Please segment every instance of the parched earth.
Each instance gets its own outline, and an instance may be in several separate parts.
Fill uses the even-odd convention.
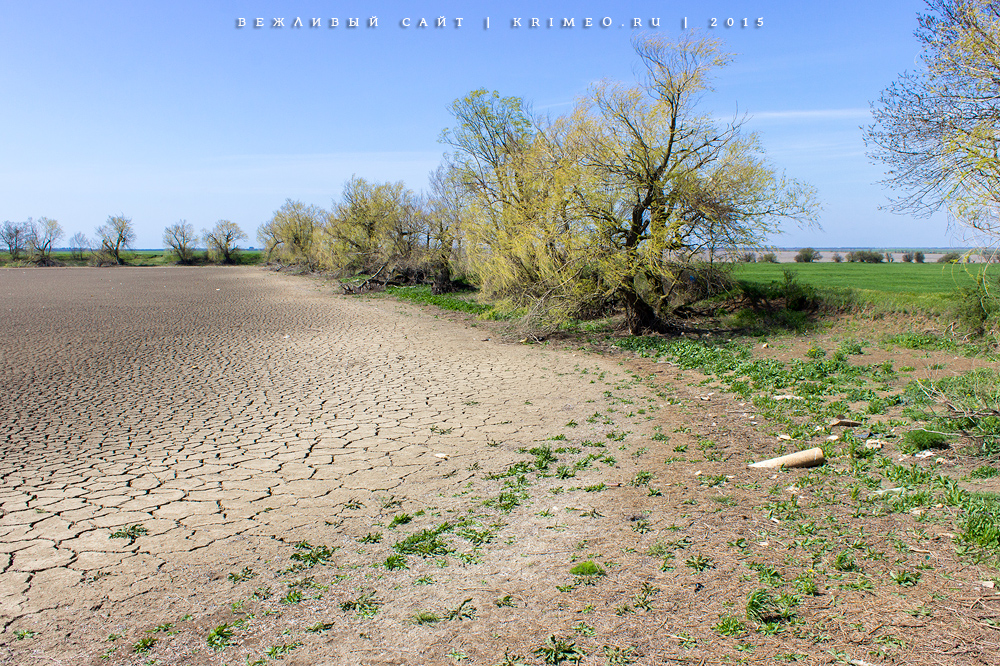
[[[745,469],[745,461],[772,454],[775,444],[744,403],[697,385],[699,377],[660,365],[641,366],[576,350],[501,343],[480,322],[447,320],[393,301],[342,298],[318,282],[244,268],[9,269],[0,276],[0,664],[508,664],[581,659],[586,663],[830,662],[855,658],[872,663],[995,663],[1000,602],[981,582],[996,571],[960,560],[950,546],[948,519],[920,525],[907,513],[859,517],[834,506],[822,528],[866,542],[854,547],[873,586],[823,586],[798,601],[797,620],[754,631],[744,608],[766,566],[775,592],[830,569],[828,554],[794,540],[794,525],[763,505],[787,498],[801,472],[762,473]],[[891,586],[889,569],[927,564],[919,586]],[[719,629],[726,617],[743,618],[743,632]],[[572,575],[572,566],[591,561],[593,575]]]

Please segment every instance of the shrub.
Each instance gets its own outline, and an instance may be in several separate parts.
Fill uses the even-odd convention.
[[[762,253],[758,258],[758,262],[765,263],[779,263],[776,254],[772,252]]]
[[[752,252],[745,252],[737,255],[737,261],[743,263],[755,263],[757,260],[756,255]]]
[[[926,450],[935,449],[945,449],[949,446],[947,437],[939,433],[922,430],[912,430],[905,434],[904,439],[899,448],[905,453],[913,453]]]
[[[908,253],[903,253],[901,258],[904,263],[912,263],[914,258],[914,253],[910,253],[906,252]]]
[[[839,253],[835,253],[832,257],[832,260],[836,263],[842,263],[844,259],[843,258]]]
[[[811,247],[802,248],[796,255],[794,259],[797,263],[808,263],[818,261],[822,258],[821,254]]]
[[[961,254],[958,252],[947,252],[937,259],[937,263],[959,263],[961,260]]]
[[[992,287],[987,284],[984,274],[975,275],[975,285],[958,289],[955,303],[956,313],[961,323],[976,336],[982,336],[989,332],[996,332],[1000,324],[1000,299],[996,294],[997,287]]]
[[[847,261],[854,263],[858,262],[863,263],[882,263],[884,259],[883,254],[870,250],[858,250],[847,253]]]
[[[914,262],[923,264],[925,260],[925,256],[923,252],[917,251],[919,252],[915,252],[914,257]]]

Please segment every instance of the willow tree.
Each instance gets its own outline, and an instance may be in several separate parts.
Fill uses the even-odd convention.
[[[387,183],[371,182],[356,176],[345,184],[340,202],[335,205],[325,226],[325,260],[329,266],[339,271],[355,273],[386,273],[399,270],[412,271],[419,262],[427,221],[427,212],[423,200],[401,181]]]
[[[257,233],[257,238],[264,248],[267,262],[274,257],[286,263],[304,265],[311,269],[317,268],[321,259],[317,240],[319,232],[326,220],[326,212],[313,205],[307,205],[299,201],[286,199],[285,203],[273,214],[271,219],[260,226]]]
[[[625,306],[627,324],[632,333],[668,328],[659,314],[677,279],[671,259],[687,260],[708,246],[736,247],[761,244],[784,218],[807,223],[813,220],[815,205],[812,189],[779,176],[764,158],[756,135],[745,132],[739,120],[721,124],[697,108],[700,97],[710,89],[710,74],[732,60],[714,39],[687,37],[673,43],[660,35],[637,38],[633,44],[645,71],[644,81],[633,85],[606,81],[595,86],[574,111],[569,139],[581,168],[573,206],[593,224],[592,259],[609,294]]]
[[[477,278],[486,297],[516,309],[526,309],[543,319],[556,320],[578,313],[595,290],[582,289],[588,269],[584,250],[589,238],[569,209],[573,172],[560,145],[564,133],[558,124],[550,124],[533,117],[525,102],[519,97],[502,97],[498,93],[477,90],[451,104],[457,125],[444,131],[441,140],[455,148],[450,157],[451,167],[469,196],[463,228],[468,265]]]

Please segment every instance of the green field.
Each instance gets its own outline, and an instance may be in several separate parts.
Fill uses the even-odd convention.
[[[136,250],[123,253],[127,266],[157,266],[172,265],[176,263],[173,254],[165,250]],[[66,266],[89,266],[89,252],[81,259],[74,258],[70,251],[54,251],[50,254],[52,259]],[[260,263],[262,259],[262,253],[258,250],[242,250],[237,257],[236,263],[242,265],[254,265]],[[204,250],[195,251],[195,265],[206,264],[210,263]],[[0,252],[0,266],[10,265],[10,256],[4,252]],[[30,265],[22,260],[23,264]]]
[[[1000,266],[990,267],[986,264],[935,264],[897,263],[872,264],[862,263],[790,263],[782,264],[760,263],[738,264],[733,275],[737,279],[763,283],[783,280],[783,271],[791,271],[799,282],[818,288],[851,289],[897,294],[948,294],[959,288],[975,285],[975,276],[986,269],[995,277],[1000,275]]]

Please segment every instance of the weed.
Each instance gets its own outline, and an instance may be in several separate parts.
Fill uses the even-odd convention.
[[[440,537],[441,533],[450,530],[452,526],[447,522],[433,529],[425,529],[411,535],[392,546],[399,554],[412,554],[427,557],[435,555],[446,555],[454,552],[454,548]]]
[[[311,567],[317,564],[325,564],[333,557],[334,551],[324,545],[317,546],[313,546],[306,541],[302,541],[295,544],[295,550],[290,557],[291,560],[298,562],[307,567]]]
[[[138,537],[148,534],[148,529],[140,524],[133,524],[117,530],[111,533],[109,538],[114,539],[127,539],[130,546]]]
[[[289,589],[284,597],[279,600],[281,604],[287,605],[296,604],[302,601],[304,595],[302,591],[297,589]]]
[[[230,572],[228,575],[228,580],[234,584],[254,578],[257,574],[250,569],[250,567],[244,567],[242,571],[238,573],[234,572]]]
[[[570,573],[575,576],[601,576],[605,575],[605,571],[591,559],[577,564],[570,569]]]
[[[598,492],[606,489],[606,485],[602,482],[594,485],[587,486],[584,488],[585,492]]]
[[[40,634],[38,632],[31,630],[15,630],[14,633],[16,640],[22,640],[31,639],[36,637]],[[109,638],[108,640],[113,640]],[[155,638],[153,642],[155,643]]]
[[[383,535],[381,532],[376,532],[372,533],[369,533],[359,539],[359,543],[375,544],[381,542]]]
[[[853,556],[849,551],[845,550],[837,554],[834,559],[833,564],[834,569],[844,572],[849,572],[856,571],[858,567],[853,558]]]
[[[408,568],[408,564],[405,555],[399,554],[394,554],[387,557],[384,563],[384,567],[388,570],[399,570]]]
[[[557,468],[556,473],[556,477],[559,479],[566,479],[571,478],[576,476],[576,470],[572,467],[566,465],[562,465]]]
[[[442,618],[435,613],[430,611],[418,611],[411,617],[411,621],[415,624],[419,625],[434,624],[440,622]]]
[[[890,572],[890,576],[895,583],[901,586],[910,587],[917,585],[920,579],[921,575],[919,571],[894,570]]]
[[[731,615],[720,616],[719,622],[713,626],[713,630],[718,634],[722,636],[737,636],[742,635],[745,631],[745,624],[738,618]]]
[[[414,580],[413,585],[429,585],[434,584],[434,580],[432,576],[424,575]]]
[[[265,600],[271,597],[272,593],[270,587],[262,586],[257,588],[252,592],[251,597],[257,600]]]
[[[596,634],[596,630],[591,626],[581,621],[573,627],[574,632],[580,635],[587,636],[593,636]]]
[[[697,554],[690,557],[685,561],[685,565],[693,569],[697,572],[701,572],[714,567],[714,563],[712,559],[701,554]]]
[[[206,642],[211,649],[215,651],[221,650],[232,644],[233,630],[231,624],[221,624],[212,629],[208,634],[206,638]]]
[[[268,658],[273,659],[284,659],[282,658],[302,645],[300,642],[294,642],[289,644],[273,645],[265,652]]]
[[[139,654],[144,654],[149,652],[156,644],[158,640],[156,637],[148,636],[135,643],[132,648],[134,653]]]
[[[571,662],[578,663],[586,656],[586,652],[576,646],[575,641],[565,638],[561,638],[554,635],[550,635],[543,644],[533,651],[535,655],[542,659],[543,663],[557,665],[567,661]]]
[[[944,435],[936,432],[932,432],[917,429],[907,432],[899,446],[900,451],[904,453],[915,453],[921,451],[932,449],[944,449],[949,447],[948,438]]]
[[[987,465],[983,465],[973,470],[968,476],[972,479],[989,479],[1000,475],[1000,469]]]
[[[515,603],[512,595],[508,595],[498,598],[494,601],[495,605],[499,608],[506,607],[515,607]]]
[[[356,599],[345,601],[340,603],[340,607],[342,611],[347,612],[354,611],[359,618],[367,618],[374,617],[378,612],[379,607],[382,602],[376,598],[374,591],[362,592]]]
[[[653,473],[648,471],[639,471],[636,475],[628,484],[636,487],[648,485],[653,477]]]
[[[410,523],[412,520],[412,516],[406,513],[402,513],[397,515],[393,517],[389,524],[389,528],[394,528],[400,525],[404,525]]]
[[[604,645],[603,650],[606,658],[608,666],[624,666],[633,663],[635,651],[633,647],[620,647]]]
[[[633,601],[635,607],[647,611],[651,611],[651,600],[661,591],[647,582],[644,582],[639,592],[634,596]]]

